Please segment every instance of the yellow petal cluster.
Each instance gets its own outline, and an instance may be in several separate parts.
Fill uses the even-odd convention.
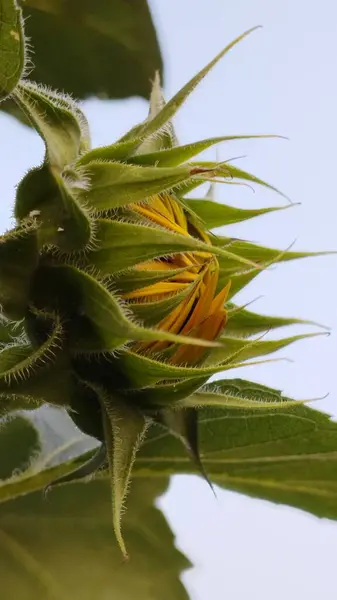
[[[124,295],[124,299],[131,303],[138,302],[152,302],[171,297],[186,290],[186,294],[180,303],[156,326],[161,329],[176,334],[189,335],[211,341],[217,338],[225,326],[227,315],[224,305],[229,291],[230,283],[225,286],[220,292],[216,293],[219,273],[219,265],[215,256],[210,253],[193,251],[176,254],[142,263],[138,266],[141,270],[173,272],[172,276],[154,284],[135,290]],[[146,203],[132,205],[132,210],[154,225],[159,226],[181,235],[195,237],[207,244],[211,245],[210,238],[202,229],[190,222],[181,204],[170,194],[162,194],[156,196]],[[181,345],[169,354],[169,362],[176,364],[195,364],[200,360],[205,352],[204,348]],[[168,342],[148,342],[137,344],[137,351],[143,353],[159,353],[173,346]]]

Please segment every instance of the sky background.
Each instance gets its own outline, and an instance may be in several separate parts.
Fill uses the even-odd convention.
[[[221,62],[194,93],[175,120],[178,136],[183,143],[214,136],[251,133],[277,133],[289,137],[289,141],[269,140],[235,142],[219,147],[218,157],[222,160],[244,155],[236,164],[282,189],[299,206],[228,228],[227,233],[283,249],[296,240],[295,250],[337,250],[336,225],[337,220],[335,174],[337,127],[336,112],[337,100],[336,63],[337,47],[337,10],[334,0],[322,0],[319,4],[302,0],[238,0],[231,2],[214,0],[149,0],[164,56],[166,97],[170,97],[232,39],[250,27],[261,24],[263,28],[241,43]],[[196,566],[182,576],[193,600],[242,600],[252,598],[280,600],[284,598],[336,599],[335,567],[337,539],[337,524],[316,518],[297,510],[218,490],[216,501],[205,483],[196,477],[176,477],[160,503],[177,537],[177,544]],[[332,335],[302,342],[279,353],[294,360],[241,370],[237,375],[275,387],[296,398],[308,398],[331,394],[318,406],[337,417],[336,358],[337,354],[336,257],[324,257],[281,265],[260,275],[237,299],[241,304],[256,299],[252,309],[264,313],[307,318],[332,326]],[[43,145],[36,135],[6,115],[0,115],[0,128],[7,147],[0,146],[0,159],[2,167],[0,221],[2,231],[9,225],[16,184],[28,168],[39,163],[43,155]],[[146,116],[146,103],[138,98],[125,101],[102,103],[92,99],[83,105],[90,122],[94,145],[109,143]],[[257,207],[282,204],[283,199],[260,188],[254,193],[246,187],[220,186],[215,199],[243,207]],[[215,159],[213,149],[205,156]]]

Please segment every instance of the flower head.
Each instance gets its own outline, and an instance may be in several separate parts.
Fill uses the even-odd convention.
[[[22,398],[22,407],[47,403],[65,407],[79,428],[102,442],[97,455],[61,481],[65,482],[89,474],[108,462],[113,496],[113,523],[120,546],[126,552],[121,532],[121,515],[136,454],[149,430],[159,427],[181,439],[191,458],[203,474],[198,441],[198,409],[204,405],[227,406],[232,395],[204,386],[211,375],[243,365],[246,360],[270,353],[296,338],[265,343],[250,339],[251,335],[294,321],[256,315],[233,304],[232,297],[273,261],[304,257],[307,253],[287,252],[261,247],[242,240],[209,233],[210,229],[248,219],[279,208],[245,210],[223,205],[206,198],[191,198],[188,194],[206,181],[250,182],[272,187],[230,163],[192,161],[195,155],[221,141],[228,141],[240,136],[221,137],[179,146],[170,121],[177,110],[212,66],[246,34],[230,44],[165,105],[157,77],[154,83],[149,117],[111,146],[90,150],[90,141],[84,117],[73,101],[27,82],[17,85],[15,98],[45,142],[46,152],[44,164],[28,173],[18,186],[15,208],[16,227],[0,239],[0,301],[2,308],[2,327],[10,341],[17,334],[17,339],[0,353],[0,394],[14,399],[15,409]],[[217,389],[230,388],[226,379]]]

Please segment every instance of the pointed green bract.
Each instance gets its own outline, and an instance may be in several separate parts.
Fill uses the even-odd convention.
[[[248,342],[244,339],[225,336],[221,336],[222,347],[211,349],[205,363],[206,365],[223,364],[229,362],[245,361],[255,357],[264,356],[282,349],[295,342],[306,338],[315,337],[322,335],[327,335],[324,333],[309,333],[276,340],[252,340]]]
[[[191,158],[213,146],[220,143],[229,141],[249,139],[256,139],[263,138],[278,137],[280,136],[264,135],[257,135],[235,136],[233,135],[207,139],[189,144],[155,152],[149,154],[137,153],[137,155],[129,157],[129,162],[145,166],[148,165],[154,165],[162,167],[170,167],[177,166],[187,161]]]
[[[194,238],[173,233],[160,227],[103,219],[98,219],[95,235],[99,249],[93,251],[87,255],[87,263],[96,266],[103,274],[112,274],[126,269],[138,263],[144,262],[150,259],[186,251],[202,251],[224,257],[223,261],[229,256],[236,265],[242,263],[249,266],[255,265],[250,260],[230,252],[223,248],[208,245]]]
[[[252,32],[258,28],[254,27],[239,36],[229,44],[211,61],[180,90],[170,101],[166,103],[160,112],[151,120],[134,128],[119,141],[135,140],[135,149],[140,142],[137,140],[147,138],[163,128],[167,122],[171,120],[178,110],[184,103],[189,95],[193,92],[196,87],[202,80],[212,69],[235,45]]]
[[[224,184],[234,184],[242,182],[250,184],[257,184],[279,194],[286,199],[289,200],[286,195],[276,188],[263,180],[243,170],[236,167],[229,162],[224,163],[220,163],[209,161],[200,161],[198,162],[188,163],[192,166],[211,170],[216,169],[218,177],[222,177]],[[184,193],[191,192],[203,182],[196,180],[188,183],[184,188]]]
[[[46,162],[40,167],[30,170],[20,183],[17,190],[14,214],[18,221],[31,217],[34,218],[37,229],[36,237],[40,248],[47,244],[55,246],[64,251],[82,250],[92,241],[93,233],[93,226],[89,213],[77,198],[78,194],[71,181],[63,176],[56,170],[51,170]]]
[[[166,191],[178,189],[181,185],[185,188],[191,181],[196,181],[197,185],[214,177],[216,173],[216,168],[206,168],[195,165],[188,165],[173,167],[142,166],[114,161],[96,161],[89,162],[85,169],[85,176],[90,184],[87,189],[82,190],[81,196],[91,209],[99,211],[116,208],[143,201],[152,196]]]
[[[301,324],[302,325],[311,325],[323,327],[323,326],[311,321],[292,318],[269,316],[260,315],[254,312],[249,311],[243,307],[237,307],[233,304],[228,304],[228,320],[226,326],[226,332],[232,335],[245,338],[255,334],[271,330],[282,327]]]
[[[77,158],[81,150],[82,142],[82,134],[81,123],[79,117],[80,112],[79,109],[72,109],[72,103],[60,97],[54,96],[33,84],[25,82],[18,87],[15,93],[16,102],[17,101],[45,142],[46,150],[46,158],[50,167],[62,170],[66,166],[72,164]]]
[[[181,407],[184,408],[193,407],[194,409],[204,407],[208,407],[231,408],[245,410],[263,410],[267,409],[274,410],[287,410],[287,408],[299,406],[301,401],[291,399],[283,396],[281,392],[255,383],[238,379],[228,380],[221,380],[202,386],[199,391],[183,399],[177,403],[177,408]]]
[[[18,5],[16,0],[0,0],[0,102],[10,95],[16,87],[22,75],[25,59],[25,53],[23,29],[23,22],[21,10]]]
[[[128,556],[121,529],[121,519],[130,482],[132,468],[137,453],[148,426],[148,421],[144,415],[140,412],[131,408],[119,398],[110,398],[102,395],[101,401],[103,406],[103,419],[105,431],[111,483],[112,495],[112,508],[113,524],[116,537],[124,557]]]
[[[272,207],[257,209],[243,209],[222,204],[206,199],[198,199],[186,198],[184,201],[189,208],[201,219],[207,229],[211,229],[244,221],[255,217],[264,215],[273,212],[287,209],[293,206],[289,204],[284,206]]]

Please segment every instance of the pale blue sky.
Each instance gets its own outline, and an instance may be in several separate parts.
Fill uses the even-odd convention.
[[[334,0],[322,0],[319,4],[302,0],[238,0],[231,2],[219,0],[149,0],[163,49],[166,68],[165,90],[168,97],[174,93],[228,42],[246,29],[257,24],[264,26],[232,51],[196,91],[176,120],[177,133],[183,142],[219,135],[247,133],[278,133],[289,137],[291,141],[273,140],[241,142],[219,147],[220,159],[246,155],[238,164],[283,190],[295,202],[301,202],[303,206],[232,227],[230,233],[284,249],[296,239],[295,248],[307,250],[336,249],[336,190],[334,182],[337,130],[336,110],[337,102],[336,64],[337,46],[337,9]],[[193,600],[297,599],[315,600],[321,596],[326,600],[336,598],[334,569],[337,540],[337,525],[290,508],[278,506],[219,490],[216,502],[206,484],[194,476],[174,478],[169,492],[161,502],[181,548],[197,566],[182,577]],[[280,353],[293,359],[294,363],[283,362],[240,371],[240,375],[281,389],[297,398],[317,397],[330,392],[329,397],[319,405],[337,417],[336,358],[337,354],[336,257],[325,257],[282,265],[261,275],[239,298],[244,303],[262,295],[253,308],[266,313],[299,316],[327,324],[333,328],[332,336],[303,342]],[[38,137],[5,115],[0,115],[0,126],[6,141],[6,149],[0,147],[2,170],[0,218],[3,229],[8,225],[15,185],[26,170],[42,159],[43,147]],[[109,143],[146,115],[146,103],[138,98],[102,104],[95,100],[86,102],[84,108],[89,119],[95,144]],[[282,199],[266,191],[222,186],[217,192],[217,199],[244,207],[282,204]]]

